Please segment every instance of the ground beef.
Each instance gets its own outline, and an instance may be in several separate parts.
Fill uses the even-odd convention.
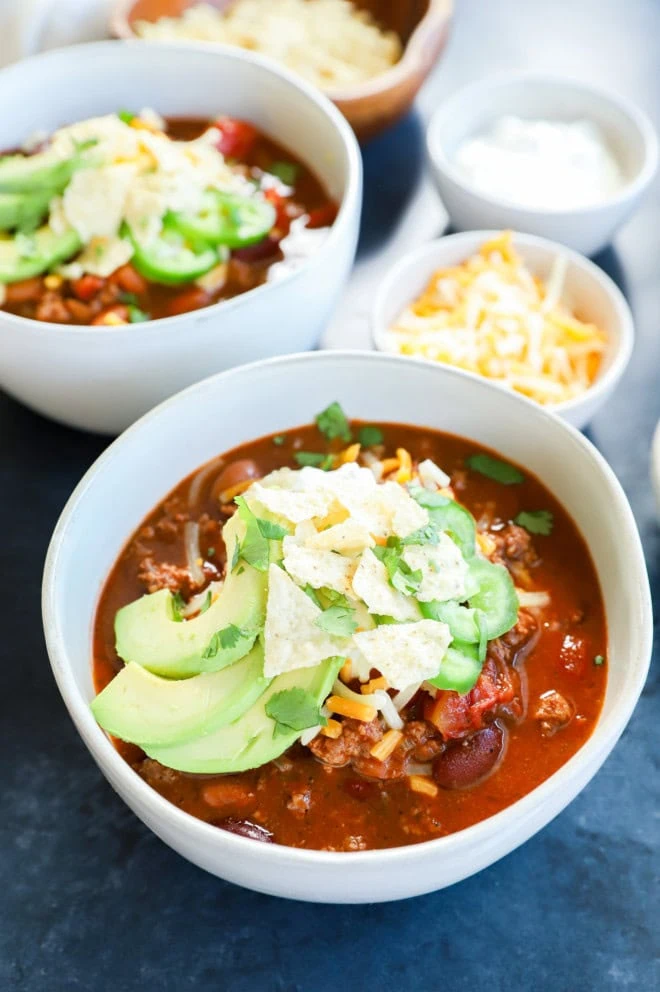
[[[172,786],[176,784],[180,778],[180,773],[172,769],[166,767],[149,758],[143,760],[137,765],[135,769],[144,780],[148,784],[159,791],[165,786]]]
[[[502,564],[515,574],[521,565],[524,569],[529,569],[538,563],[538,557],[532,543],[531,535],[519,525],[510,524],[498,531],[490,534],[497,546],[492,558],[494,562]]]
[[[153,558],[149,556],[141,560],[138,571],[138,579],[145,587],[148,593],[153,593],[162,589],[166,588],[173,592],[180,591],[185,598],[191,594],[192,582],[190,574],[187,568],[167,563],[155,562]]]
[[[540,723],[543,734],[547,736],[554,734],[556,730],[568,724],[573,716],[573,708],[570,702],[556,690],[549,690],[539,698],[534,715]]]
[[[333,739],[320,734],[310,742],[309,748],[316,757],[327,765],[335,767],[342,767],[350,763],[370,757],[368,753],[375,743],[382,738],[384,731],[383,725],[378,718],[368,723],[348,718],[342,721],[342,733],[340,737]]]
[[[35,316],[37,320],[59,323],[70,323],[71,319],[70,313],[59,292],[55,291],[48,291],[43,294],[36,308]]]

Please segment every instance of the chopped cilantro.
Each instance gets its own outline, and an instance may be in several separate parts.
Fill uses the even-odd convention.
[[[145,322],[151,320],[150,315],[134,304],[129,304],[128,307],[129,319],[130,323],[136,323]]]
[[[326,719],[322,716],[317,702],[309,691],[298,687],[293,687],[274,694],[267,702],[265,706],[265,711],[268,716],[275,721],[274,736],[284,735],[294,731],[300,731],[319,725],[325,725]]]
[[[301,588],[302,590],[320,610],[323,608],[315,590],[311,585],[307,584]]]
[[[337,591],[327,587],[321,587],[319,592],[328,605],[339,606],[343,607],[347,609],[351,609],[350,604],[346,596]]]
[[[241,565],[236,571],[236,574],[239,575],[243,574],[245,570],[244,566]]]
[[[524,475],[514,466],[484,453],[479,453],[469,457],[466,462],[469,468],[495,481],[505,485],[518,484],[524,482]]]
[[[371,614],[377,626],[385,625],[389,625],[396,624],[398,621],[393,618],[389,616],[383,615]]]
[[[290,533],[285,527],[265,519],[255,517],[259,530],[262,536],[269,540],[281,540]]]
[[[210,546],[207,550],[207,559],[215,556],[215,548]]]
[[[129,124],[135,119],[137,115],[133,112],[126,110],[119,110],[117,113],[118,118],[125,124]]]
[[[593,662],[595,666],[599,667],[604,665],[605,661],[604,656],[603,656],[599,654],[594,657],[594,661]]]
[[[367,425],[360,428],[358,434],[358,440],[363,447],[369,447],[382,444],[384,440],[384,436],[381,430],[378,427]]]
[[[171,602],[172,608],[172,619],[176,622],[182,622],[184,618],[182,612],[185,608],[186,604],[180,592],[178,591],[173,594]]]
[[[268,171],[277,177],[285,184],[289,186],[294,186],[301,167],[295,163],[284,161],[276,161],[271,164]]]
[[[234,647],[245,633],[241,628],[233,624],[230,624],[218,632],[214,633],[208,645],[202,654],[202,659],[211,659],[217,656],[218,652],[222,649],[228,649]]]
[[[316,416],[315,420],[319,430],[329,441],[339,437],[342,441],[349,442],[352,440],[351,430],[346,417],[339,403],[335,401],[332,403],[323,411]]]
[[[269,547],[268,540],[262,533],[257,519],[249,508],[243,497],[239,496],[235,499],[240,517],[246,525],[246,534],[238,546],[238,556],[234,552],[234,560],[237,564],[240,558],[259,571],[267,572],[269,564]]]
[[[199,611],[200,615],[206,612],[210,608],[212,601],[212,593],[210,589],[209,589],[201,607]]]
[[[400,545],[435,545],[439,543],[439,536],[434,524],[430,523],[425,526],[410,534],[407,537],[400,540]]]
[[[324,470],[331,468],[334,460],[332,455],[313,452],[308,452],[300,451],[294,453],[294,460],[301,466],[307,466],[318,467]]]
[[[522,511],[514,518],[514,522],[525,529],[530,533],[536,535],[549,536],[552,532],[554,521],[552,512],[545,510],[538,510],[534,511]]]
[[[287,435],[283,434],[273,436],[273,442],[276,446],[280,446],[284,445],[287,439]]]
[[[121,292],[118,298],[121,303],[127,304],[131,304],[137,306],[139,302],[136,294],[131,292]]]
[[[355,631],[358,625],[355,619],[355,612],[353,609],[338,605],[332,605],[321,614],[315,621],[316,625],[327,633],[340,637],[350,637]]]
[[[421,506],[427,509],[436,509],[447,506],[453,500],[439,493],[431,491],[419,486],[413,485],[407,487],[411,496]]]
[[[372,549],[377,558],[385,565],[390,583],[394,588],[406,595],[413,595],[418,589],[422,580],[422,570],[413,570],[402,558],[401,542],[395,538],[391,544],[388,538],[388,547],[381,547],[377,546]]]

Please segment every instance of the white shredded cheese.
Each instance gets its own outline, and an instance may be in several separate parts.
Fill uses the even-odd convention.
[[[451,482],[451,478],[430,459],[426,459],[419,463],[417,470],[418,476],[422,485],[426,488],[434,490],[444,488],[449,486]]]

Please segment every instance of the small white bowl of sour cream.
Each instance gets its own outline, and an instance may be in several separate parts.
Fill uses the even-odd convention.
[[[639,108],[615,94],[584,83],[544,76],[517,73],[483,78],[454,93],[435,113],[428,128],[427,144],[433,175],[454,228],[460,231],[481,228],[510,228],[555,240],[589,256],[604,248],[633,210],[655,174],[658,161],[658,140],[650,121]]]

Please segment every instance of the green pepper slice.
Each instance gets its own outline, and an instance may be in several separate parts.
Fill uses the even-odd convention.
[[[201,239],[213,244],[221,244],[233,249],[249,246],[263,240],[273,227],[276,219],[276,212],[272,204],[267,200],[255,197],[247,197],[216,191],[207,191],[204,195],[202,209],[195,214],[181,213],[172,213],[169,218],[173,226],[188,238]]]
[[[504,566],[494,564],[487,560],[476,557],[470,561],[468,574],[478,585],[478,591],[468,598],[469,607],[482,611],[482,629],[485,637],[489,640],[499,637],[510,630],[517,622],[519,606],[518,598],[510,574]]]
[[[446,650],[447,651],[442,661],[439,674],[429,681],[431,685],[443,690],[452,690],[464,695],[474,687],[481,673],[482,665],[477,656],[477,650],[475,645],[456,642]]]
[[[193,281],[212,269],[220,261],[217,250],[206,243],[192,242],[179,231],[166,223],[160,235],[153,243],[146,246],[140,244],[129,227],[125,225],[125,232],[134,247],[133,263],[138,272],[153,282],[168,285],[177,285]]]

